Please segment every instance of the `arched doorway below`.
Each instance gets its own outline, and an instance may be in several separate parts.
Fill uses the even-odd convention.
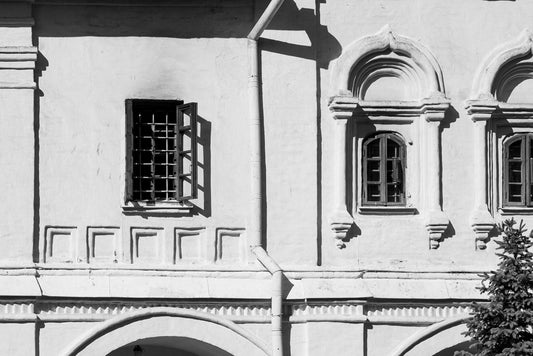
[[[184,337],[155,337],[153,338],[148,338],[135,341],[121,347],[107,354],[107,356],[232,356],[231,354],[213,345],[197,340]]]

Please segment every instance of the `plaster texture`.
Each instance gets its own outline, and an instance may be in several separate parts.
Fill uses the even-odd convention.
[[[495,268],[495,223],[512,215],[533,229],[533,213],[530,208],[502,209],[501,147],[508,134],[532,131],[531,23],[532,4],[526,1],[443,0],[338,0],[332,1],[286,0],[258,41],[261,90],[262,138],[257,143],[249,133],[248,67],[251,61],[247,36],[268,3],[262,0],[138,0],[128,1],[13,0],[0,2],[0,183],[3,200],[0,210],[0,350],[8,355],[131,355],[136,344],[144,347],[144,355],[270,355],[273,344],[271,318],[278,299],[270,301],[277,286],[251,251],[251,220],[250,153],[262,144],[263,246],[282,269],[283,355],[447,356],[468,345],[462,334],[471,301],[487,298],[478,294],[479,273]],[[161,212],[132,208],[126,204],[126,99],[170,99],[198,103],[198,198],[191,201],[193,207]],[[395,131],[407,142],[406,206],[398,209],[362,206],[362,139],[378,131]]]

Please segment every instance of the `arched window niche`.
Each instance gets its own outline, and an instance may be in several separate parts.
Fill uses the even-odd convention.
[[[519,214],[533,214],[533,208],[528,202],[525,190],[521,194],[520,202],[509,200],[509,181],[506,181],[508,164],[505,158],[507,145],[523,135],[533,132],[533,40],[531,32],[525,29],[517,38],[496,48],[486,57],[477,70],[469,100],[466,103],[467,113],[474,123],[475,137],[474,147],[475,167],[475,202],[471,218],[471,225],[474,232],[477,249],[485,249],[489,238],[489,233],[494,227],[496,215]]]
[[[432,53],[423,45],[409,38],[395,34],[387,25],[374,35],[361,38],[346,47],[334,64],[331,73],[331,88],[333,95],[329,101],[329,108],[335,124],[335,206],[330,216],[330,224],[338,248],[345,247],[347,233],[360,215],[387,216],[393,214],[424,214],[429,240],[428,246],[433,249],[438,248],[444,232],[450,223],[442,209],[440,200],[441,194],[440,176],[439,126],[450,104],[445,94],[441,69]],[[363,140],[369,135],[381,132],[392,132],[406,138],[404,162],[410,167],[405,172],[403,196],[399,204],[375,204],[370,209],[365,192],[365,183],[363,176]],[[347,137],[353,138],[353,144],[346,145]],[[354,167],[347,166],[347,162],[353,162]]]

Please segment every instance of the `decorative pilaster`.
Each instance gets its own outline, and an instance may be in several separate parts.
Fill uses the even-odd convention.
[[[346,202],[346,135],[347,117],[333,113],[333,117],[335,120],[335,176],[335,209],[329,219],[330,225],[338,248],[345,248],[344,240],[350,227],[353,225],[354,221],[347,209]]]
[[[486,124],[498,106],[496,101],[490,100],[477,100],[467,102],[467,112],[474,123],[474,157],[475,161],[474,196],[474,210],[471,216],[470,222],[475,235],[475,243],[476,249],[485,249],[489,238],[488,234],[494,227],[495,223],[488,209],[487,200],[487,153]]]
[[[446,110],[449,108],[449,103],[443,98],[438,97],[439,100],[425,102],[423,108],[423,114],[427,123],[427,139],[426,143],[427,161],[427,207],[428,211],[426,219],[426,226],[429,236],[430,248],[434,249],[438,248],[442,240],[444,231],[446,230],[449,224],[449,219],[443,211],[440,202],[441,191],[440,188],[440,178],[441,174],[440,169],[439,136],[439,127],[440,123],[444,118]]]
[[[0,216],[9,216],[0,222],[0,231],[2,231],[2,243],[4,247],[0,251],[0,260],[15,260],[22,263],[34,262],[36,247],[34,243],[35,232],[34,227],[36,223],[33,209],[35,205],[34,193],[39,191],[35,185],[35,167],[39,165],[35,160],[36,154],[35,150],[36,144],[35,140],[38,135],[35,131],[35,93],[34,69],[37,58],[37,50],[32,44],[32,28],[31,1],[15,0],[16,1],[0,1],[0,153],[0,166],[2,170],[0,177],[0,185],[10,191],[3,196]]]

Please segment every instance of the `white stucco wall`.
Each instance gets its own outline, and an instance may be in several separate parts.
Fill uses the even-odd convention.
[[[132,312],[171,304],[168,308],[189,308],[237,323],[270,347],[269,300],[271,293],[270,277],[248,251],[249,186],[248,59],[246,35],[266,3],[241,0],[201,3],[160,1],[156,7],[136,2],[127,6],[44,4],[37,0],[33,7],[22,1],[0,14],[0,47],[33,46],[39,51],[35,72],[36,90],[26,87],[34,75],[33,68],[0,71],[0,86],[19,85],[17,89],[0,88],[0,182],[4,190],[0,226],[0,282],[0,348],[14,354],[56,355],[97,325]],[[266,249],[285,271],[285,342],[292,355],[387,355],[431,325],[468,314],[465,303],[478,298],[479,272],[495,267],[494,241],[484,250],[477,249],[470,220],[474,207],[474,125],[464,109],[478,67],[489,52],[530,26],[533,5],[526,1],[440,0],[399,1],[395,0],[331,1],[287,0],[259,42],[264,116]],[[410,187],[419,215],[359,215],[355,206],[349,206],[357,231],[342,250],[336,247],[329,221],[335,202],[335,126],[328,107],[328,98],[333,94],[330,79],[334,62],[353,41],[375,34],[387,24],[395,34],[408,37],[428,48],[439,63],[451,108],[441,124],[441,205],[451,224],[437,249],[429,249],[423,180],[416,175],[424,164],[423,136],[409,148],[420,155],[410,159]],[[197,102],[202,126],[200,192],[195,214],[160,216],[123,213],[125,181],[125,100],[132,98],[175,99]],[[459,344],[462,325],[445,330],[432,342],[418,344],[411,352],[435,352]],[[134,252],[133,236],[147,231],[154,234]],[[379,97],[398,96],[402,89],[379,85]],[[96,250],[106,252],[88,260],[88,246],[94,237]],[[357,189],[350,187],[347,202],[358,202]],[[405,133],[424,136],[425,131],[405,128]],[[532,229],[533,214],[520,215]],[[191,238],[181,245],[175,241],[183,235]],[[180,245],[185,259],[175,259]],[[16,335],[28,341],[19,346]],[[17,50],[17,62],[26,52]],[[7,58],[0,65],[14,65]]]

